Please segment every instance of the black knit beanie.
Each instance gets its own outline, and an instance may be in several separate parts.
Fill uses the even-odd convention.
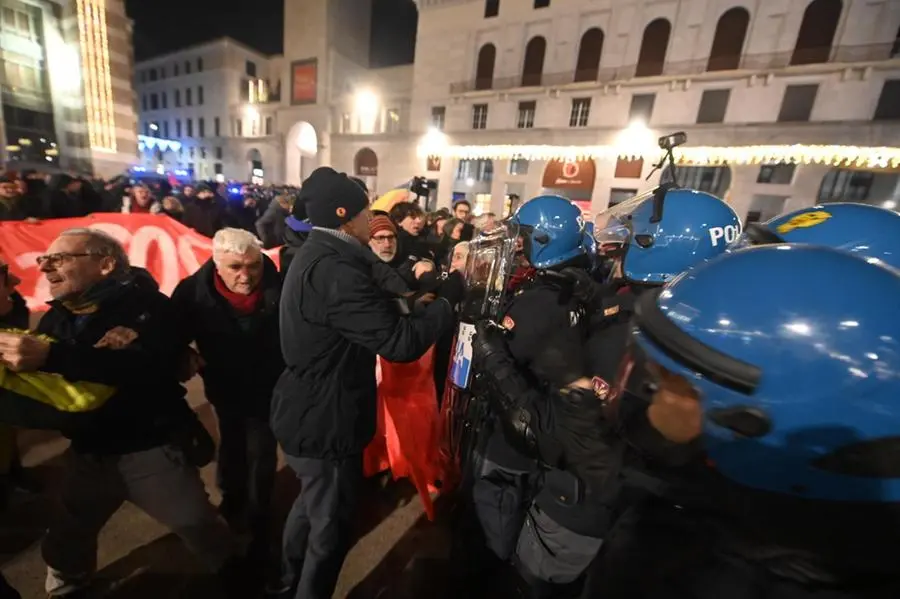
[[[304,182],[301,188],[299,200],[304,203],[309,222],[314,226],[331,229],[338,229],[368,207],[369,203],[368,197],[361,187],[344,173],[339,173],[329,167],[319,167]]]

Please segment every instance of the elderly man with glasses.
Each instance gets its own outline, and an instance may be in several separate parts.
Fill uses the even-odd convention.
[[[234,567],[235,545],[231,534],[210,503],[196,467],[211,459],[211,441],[185,400],[185,389],[179,384],[180,339],[172,306],[146,271],[131,267],[124,249],[113,237],[91,229],[74,229],[63,232],[38,261],[53,299],[35,335],[0,331],[0,362],[14,372],[47,372],[60,374],[65,380],[99,383],[115,390],[111,397],[96,409],[76,415],[61,432],[72,440],[60,493],[60,511],[50,525],[41,550],[48,567],[46,589],[50,597],[76,597],[86,589],[97,566],[98,532],[126,500],[173,530],[220,577],[227,596],[240,597],[239,569]]]

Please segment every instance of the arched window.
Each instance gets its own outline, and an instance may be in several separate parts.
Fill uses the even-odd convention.
[[[493,83],[496,54],[496,47],[492,44],[488,43],[481,47],[478,56],[476,69],[475,86],[475,90],[487,90],[492,88]]]
[[[736,7],[725,12],[718,21],[711,49],[707,67],[707,71],[713,71],[734,70],[739,68],[750,17],[748,12],[744,8]]]
[[[604,32],[599,28],[591,28],[585,32],[581,40],[577,62],[574,82],[590,81],[596,81],[599,76],[599,69],[604,39]]]
[[[813,0],[805,10],[790,64],[795,65],[814,64],[827,62],[831,54],[832,45],[842,10],[842,0]]]
[[[531,39],[526,46],[522,77],[522,86],[537,86],[541,85],[546,49],[546,39],[540,36]]]
[[[661,18],[653,21],[645,28],[635,73],[636,77],[661,75],[664,69],[666,56],[671,29],[671,25],[668,20]]]

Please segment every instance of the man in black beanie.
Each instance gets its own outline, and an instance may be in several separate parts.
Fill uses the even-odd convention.
[[[421,357],[440,335],[452,328],[454,307],[462,297],[443,297],[414,315],[403,315],[393,299],[378,287],[371,272],[378,258],[368,249],[370,212],[365,191],[346,175],[325,167],[315,170],[304,183],[300,194],[313,230],[294,259],[287,274],[281,300],[281,342],[286,368],[274,390],[270,419],[273,430],[302,486],[285,525],[283,543],[283,597],[299,599],[331,599],[345,557],[351,546],[352,523],[359,489],[363,479],[362,454],[374,435],[376,424],[376,355],[395,362],[411,362]]]

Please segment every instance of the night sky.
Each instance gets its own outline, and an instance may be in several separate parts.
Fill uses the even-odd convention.
[[[125,0],[127,13],[135,22],[134,42],[137,61],[223,36],[230,36],[267,54],[278,54],[282,52],[283,28],[283,0]],[[412,63],[414,54],[417,13],[413,0],[358,0],[374,2],[372,41],[372,66],[388,66]]]

